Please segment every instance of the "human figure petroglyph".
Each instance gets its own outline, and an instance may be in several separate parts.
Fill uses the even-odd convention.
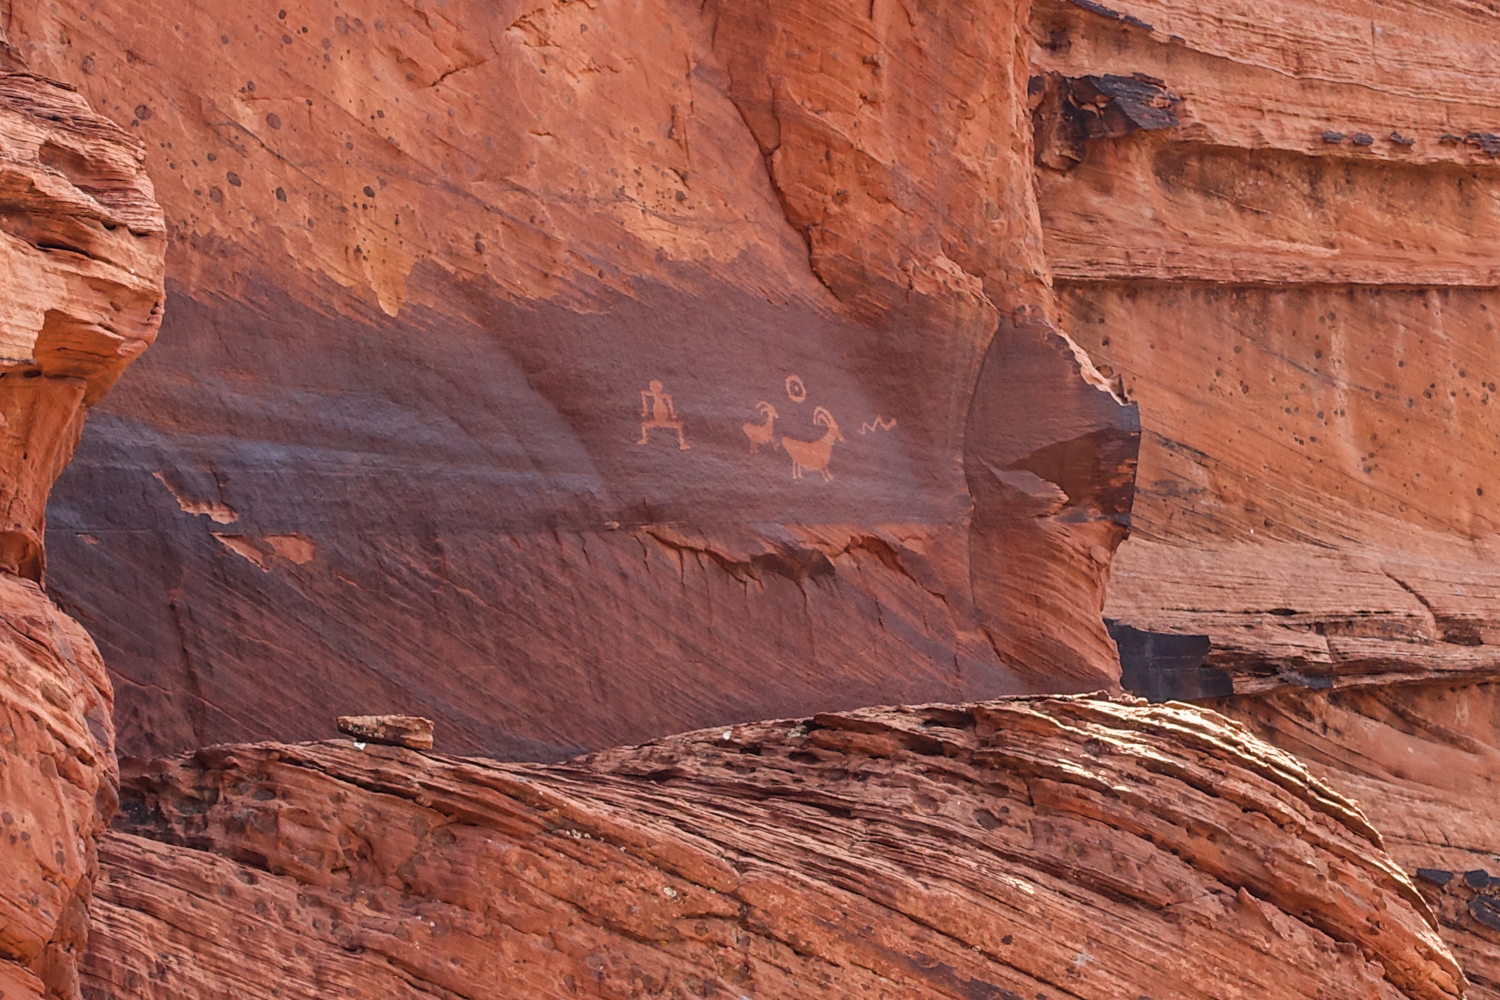
[[[751,453],[758,453],[760,445],[769,445],[773,450],[779,446],[774,436],[774,425],[779,416],[778,412],[769,402],[760,401],[756,408],[763,415],[764,421],[760,423],[747,422],[741,425],[750,442]]]
[[[649,389],[641,391],[641,437],[636,443],[641,446],[648,443],[650,430],[657,427],[676,431],[680,450],[687,450],[691,447],[685,440],[682,420],[677,416],[672,396],[664,392],[662,381],[653,379],[649,383]]]
[[[828,428],[819,440],[808,442],[782,436],[781,444],[792,459],[793,479],[800,479],[805,471],[816,471],[821,473],[825,481],[831,480],[832,476],[828,468],[835,442],[846,440],[840,431],[836,420],[826,408],[819,406],[814,409],[813,423]]]

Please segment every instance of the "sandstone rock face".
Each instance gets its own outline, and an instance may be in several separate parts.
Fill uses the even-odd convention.
[[[1442,923],[1442,935],[1460,962],[1469,981],[1468,1000],[1500,999],[1500,684],[1435,684],[1333,692],[1285,691],[1224,701],[1219,707],[1261,737],[1307,762],[1308,769],[1357,802],[1382,834],[1390,856],[1408,872]]]
[[[0,572],[41,580],[44,513],[48,492],[76,445],[85,409],[96,401],[154,337],[162,315],[163,218],[144,172],[140,141],[93,111],[73,90],[23,72],[0,75],[0,302],[0,523]]]
[[[1491,171],[1489,12],[1454,5],[1400,11],[1358,0],[1328,23],[1326,5],[1277,0],[1269,20],[1143,0],[990,6],[800,3],[475,4],[275,7],[175,1],[103,12],[72,1],[14,11],[11,43],[145,139],[171,225],[169,343],[108,403],[53,506],[54,586],[95,623],[118,679],[128,748],[160,753],[224,739],[316,737],[335,713],[386,710],[435,717],[454,748],[544,758],[706,723],[872,702],[1109,686],[1115,655],[1096,615],[1110,572],[1106,616],[1147,632],[1203,634],[1239,689],[1495,671],[1493,461]],[[1132,511],[1136,415],[1116,393],[1143,407],[1145,458]],[[1110,568],[1128,516],[1135,534]]]
[[[326,0],[285,8],[188,0],[110,7],[68,1],[13,9],[9,40],[41,70],[68,79],[144,142],[169,224],[168,281],[173,300],[161,345],[100,410],[51,507],[53,587],[92,622],[117,682],[124,747],[158,754],[225,740],[319,738],[338,714],[384,711],[432,717],[447,748],[545,759],[723,721],[870,704],[1112,687],[1119,668],[1099,614],[1110,555],[1125,532],[1137,435],[1135,415],[1062,332],[1033,191],[1025,4],[675,3],[374,2],[355,11]]]
[[[1111,571],[1106,616],[1147,632],[1210,636],[1210,660],[1241,689],[1494,672],[1493,400],[1492,135],[1487,11],[1443,4],[1418,12],[1357,0],[1329,23],[1325,5],[1279,0],[1269,20],[1152,1],[850,7],[828,3],[384,4],[352,14],[325,2],[283,9],[178,0],[143,11],[26,4],[9,21],[11,43],[145,139],[172,225],[172,342],[110,403],[54,506],[55,585],[98,627],[119,680],[129,748],[156,753],[229,738],[317,736],[340,710],[430,714],[457,748],[543,758],[703,723],[851,703],[1110,685],[1114,651],[1095,614]],[[1145,458],[1131,511],[1136,416],[1117,393],[1145,408]],[[1136,533],[1110,569],[1128,515]]]
[[[1495,552],[1500,488],[1494,481],[1500,418],[1494,326],[1499,304],[1496,255],[1494,65],[1483,55],[1496,29],[1492,10],[1458,4],[1275,3],[1267,16],[1240,17],[1221,4],[1186,6],[1142,0],[1095,4],[1040,0],[1031,19],[1032,62],[1038,75],[1038,183],[1046,253],[1071,334],[1140,407],[1143,435],[1131,538],[1115,561],[1106,615],[1142,629],[1210,635],[1213,661],[1243,692],[1316,678],[1321,685],[1446,675],[1493,676],[1497,668]]]
[[[0,82],[0,997],[478,996],[505,986],[528,996],[1107,998],[1500,998],[1500,710],[1496,629],[1493,320],[1493,13],[1478,7],[1276,3],[1268,10],[1055,0],[1010,5],[634,0],[618,4],[376,0],[364,6],[58,3],[7,6],[0,61],[76,81],[83,93],[21,71]],[[150,754],[241,741],[129,766],[123,818],[102,836],[116,793],[110,682],[92,641],[42,592],[44,507],[93,407],[162,323],[162,251],[175,298],[165,345],[108,402],[51,507],[52,585],[98,631],[119,680],[126,747]],[[852,704],[1111,687],[1126,683],[1216,701],[1266,742],[1210,711],[1065,697],[850,712]],[[455,748],[541,759],[699,725],[781,714],[803,721],[729,725],[549,766],[446,757],[374,743]],[[324,734],[341,711],[368,744],[244,743]]]
[[[87,903],[97,865],[95,845],[114,811],[117,770],[114,756],[111,687],[95,646],[79,624],[58,611],[34,583],[0,573],[0,994],[7,998],[78,997],[76,966],[87,936]]]
[[[116,776],[111,685],[93,642],[79,624],[62,613],[41,590],[45,495],[77,442],[85,411],[153,337],[161,317],[163,224],[143,169],[140,142],[94,112],[72,89],[23,72],[0,73],[0,997],[78,998],[77,963],[87,932],[87,902],[96,865],[95,843],[114,811]]]
[[[1030,18],[1037,176],[1046,253],[1070,334],[1141,409],[1142,439],[1130,537],[1113,561],[1105,615],[1115,621],[1129,684],[1158,696],[1241,695],[1218,704],[1362,805],[1393,853],[1427,895],[1470,978],[1472,997],[1494,997],[1500,985],[1491,876],[1500,864],[1494,808],[1500,723],[1495,710],[1496,488],[1496,290],[1493,66],[1480,54],[1496,29],[1492,10],[1453,5],[1274,4],[1272,16],[1243,17],[1220,3],[1190,7],[1141,0],[1104,4],[1041,0]]]
[[[1358,810],[1287,757],[1212,712],[1085,699],[1039,699],[833,714],[700,732],[556,765],[501,764],[346,743],[219,746],[176,758],[127,765],[120,822],[108,839],[85,985],[93,997],[154,998],[486,995],[499,983],[516,996],[706,996],[1033,997],[1458,997],[1464,982],[1423,901]]]

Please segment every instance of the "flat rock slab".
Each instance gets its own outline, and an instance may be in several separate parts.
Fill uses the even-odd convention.
[[[434,723],[431,719],[397,715],[372,715],[368,716],[340,716],[336,722],[339,731],[360,741],[416,749],[432,749],[434,742]]]

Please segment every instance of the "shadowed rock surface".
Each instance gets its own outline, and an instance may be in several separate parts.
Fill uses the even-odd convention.
[[[126,763],[121,816],[108,841],[86,983],[93,997],[201,998],[255,995],[400,997],[485,995],[501,983],[517,997],[619,996],[1065,998],[1458,997],[1463,982],[1420,897],[1357,809],[1288,758],[1210,711],[1076,698],[862,711],[698,732],[550,766],[499,763],[346,743],[217,746],[172,759]]]
[[[836,707],[1109,686],[1117,664],[1097,612],[1142,631],[1211,636],[1210,662],[1243,690],[1495,672],[1495,386],[1494,129],[1493,11],[1445,1],[1410,9],[1350,0],[1332,24],[1323,4],[1278,0],[1253,17],[1142,0],[987,6],[805,3],[379,4],[351,13],[322,0],[293,8],[175,0],[143,9],[19,4],[7,28],[13,45],[144,138],[171,226],[169,334],[125,390],[110,397],[52,506],[54,587],[98,633],[117,680],[124,746],[155,754],[227,739],[316,738],[332,713],[381,708],[435,718],[456,750],[543,759],[706,724]],[[1134,480],[1138,418],[1114,393],[1142,407],[1144,467]]]
[[[1137,440],[1136,417],[1066,338],[1050,286],[1032,180],[1024,5],[772,3],[371,3],[354,12],[327,0],[286,7],[186,1],[109,8],[68,1],[13,8],[9,39],[40,69],[69,79],[146,142],[170,228],[170,310],[161,345],[107,403],[52,503],[54,588],[95,630],[116,679],[123,748],[154,755],[227,740],[319,738],[334,714],[381,710],[434,718],[446,749],[548,760],[715,723],[856,706],[1112,687],[1119,667],[1099,613],[1111,553],[1125,533]]]

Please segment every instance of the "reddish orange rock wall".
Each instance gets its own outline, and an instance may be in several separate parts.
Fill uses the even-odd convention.
[[[142,169],[140,143],[96,113],[70,88],[25,73],[0,74],[0,233],[4,243],[0,282],[0,470],[0,571],[39,581],[42,574],[44,514],[48,492],[70,457],[81,430],[83,410],[97,401],[125,368],[153,339],[161,319],[162,218]]]
[[[1211,712],[1077,699],[865,711],[700,732],[552,766],[501,764],[346,743],[217,747],[169,760],[128,765],[119,831],[110,836],[86,983],[99,997],[200,998],[279,992],[284,997],[481,995],[500,984],[524,996],[804,997],[816,993],[892,998],[1358,997],[1456,999],[1464,983],[1411,882],[1386,857],[1361,813],[1286,757]]]
[[[162,226],[136,140],[94,112],[72,89],[24,72],[0,72],[0,997],[78,1000],[77,965],[87,937],[87,905],[97,865],[96,842],[114,812],[117,779],[110,681],[93,642],[79,623],[64,615],[42,590],[44,507],[48,489],[71,455],[86,411],[151,340],[161,317]]]
[[[1273,17],[1226,16],[1224,9],[1128,0],[1103,7],[1044,0],[1031,17],[1032,61],[1040,73],[1154,80],[1173,97],[1172,123],[1083,143],[1082,160],[1038,168],[1039,200],[1047,255],[1072,335],[1141,407],[1143,437],[1132,534],[1115,563],[1106,614],[1144,629],[1209,634],[1215,663],[1234,672],[1239,691],[1317,679],[1319,684],[1440,675],[1494,676],[1496,669],[1495,593],[1497,413],[1495,214],[1493,72],[1477,46],[1495,32],[1494,12],[1455,3],[1396,9],[1373,3],[1277,3]]]
[[[1471,997],[1494,997],[1497,981],[1495,780],[1500,729],[1494,706],[1496,490],[1496,293],[1493,69],[1480,52],[1495,30],[1494,12],[1462,5],[1276,4],[1269,18],[1137,0],[1101,5],[1038,2],[1029,25],[1038,92],[1039,201],[1047,254],[1071,334],[1141,408],[1142,442],[1131,535],[1113,562],[1106,616],[1158,635],[1141,640],[1140,677],[1196,694],[1242,692],[1223,707],[1360,803],[1439,914],[1445,935],[1469,973]],[[1205,649],[1214,677],[1195,677],[1184,649]],[[1160,100],[1094,100],[1098,88]],[[1169,642],[1200,635],[1201,647]]]
[[[174,299],[160,347],[103,409],[52,503],[54,586],[93,621],[118,685],[123,744],[134,752],[168,752],[222,740],[321,737],[333,714],[399,710],[434,717],[449,748],[547,758],[703,725],[818,709],[1112,686],[1118,667],[1098,612],[1111,551],[1123,536],[1136,443],[1135,417],[1059,331],[1031,178],[1023,7],[784,4],[520,4],[239,5],[176,0],[147,7],[27,6],[11,16],[11,41],[41,68],[69,79],[144,141],[169,222],[168,282]],[[138,497],[127,511],[101,498]]]
[[[514,980],[537,992],[1013,997],[1446,997],[1495,995],[1500,875],[1486,790],[1495,772],[1493,447],[1491,136],[1486,11],[1278,4],[1268,19],[1136,0],[986,7],[758,3],[246,5],[174,2],[149,8],[9,7],[5,55],[80,84],[84,96],[24,73],[0,76],[0,656],[5,765],[0,837],[0,991],[47,997],[480,993]],[[557,766],[495,764],[334,744],[225,746],[132,767],[121,828],[106,837],[94,941],[78,975],[96,842],[115,795],[109,685],[92,644],[41,592],[43,504],[92,406],[157,332],[163,231],[174,298],[165,345],[109,400],[51,509],[57,592],[98,630],[119,680],[127,746],[161,752],[232,738],[321,735],[337,712],[408,710],[436,716],[446,746],[544,758],[706,723],[860,704],[1113,686],[1118,672],[1103,613],[1160,640],[1201,634],[1232,714],[1310,761],[1324,781],[1210,713],[1066,699],[856,712],[706,731]],[[141,165],[162,180],[165,224]]]
[[[1500,686],[1489,684],[1430,684],[1328,693],[1286,691],[1225,701],[1219,707],[1267,741],[1307,762],[1308,769],[1354,800],[1381,831],[1391,858],[1403,866],[1441,921],[1443,936],[1464,968],[1469,983],[1468,1000],[1500,999],[1500,819]]]
[[[103,665],[89,637],[77,623],[60,613],[33,583],[0,574],[0,752],[0,990],[6,998],[58,997],[76,1000],[78,993],[76,968],[87,938],[87,905],[97,867],[96,844],[115,808],[117,768],[114,756],[111,689]]]

